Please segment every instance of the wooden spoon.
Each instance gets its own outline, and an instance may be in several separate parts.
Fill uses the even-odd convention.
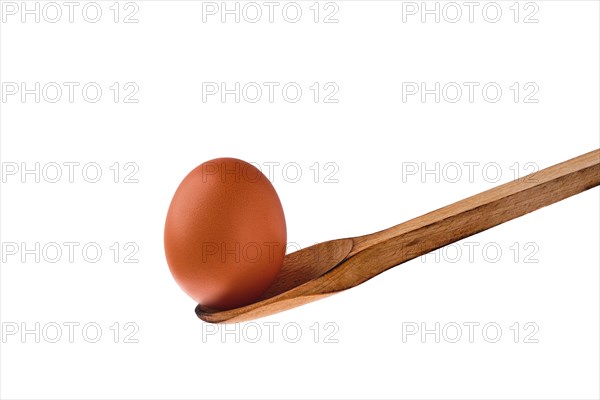
[[[203,321],[214,323],[235,323],[263,317],[299,306],[356,286],[395,266],[437,249],[584,191],[600,184],[600,153],[599,149],[494,188],[382,231],[364,236],[329,241],[315,245],[287,255],[282,268],[274,283],[257,302],[241,307],[228,310],[215,310],[198,305],[195,312]]]

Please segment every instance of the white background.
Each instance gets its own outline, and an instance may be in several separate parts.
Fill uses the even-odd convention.
[[[599,398],[599,192],[597,188],[465,240],[439,256],[413,260],[345,293],[255,322],[226,328],[203,324],[194,314],[195,303],[182,292],[171,277],[163,253],[163,225],[170,199],[182,178],[199,163],[227,155],[260,164],[281,163],[270,177],[279,194],[287,217],[289,241],[304,246],[330,239],[360,235],[383,229],[514,178],[515,172],[526,173],[525,163],[543,168],[599,147],[599,4],[595,1],[539,1],[527,6],[522,1],[516,24],[513,2],[497,2],[503,14],[496,24],[484,20],[480,3],[469,23],[468,8],[459,2],[463,15],[459,22],[434,21],[434,16],[403,15],[410,5],[392,1],[338,1],[313,20],[312,1],[299,3],[304,13],[298,23],[284,21],[279,5],[270,24],[266,15],[257,23],[208,16],[204,23],[202,1],[138,1],[126,7],[122,1],[117,24],[110,2],[98,2],[104,13],[97,24],[84,21],[81,2],[70,24],[65,6],[58,2],[64,14],[58,23],[2,13],[0,81],[44,85],[50,82],[97,82],[104,92],[96,104],[83,99],[79,88],[71,104],[65,91],[57,104],[18,93],[1,102],[1,158],[4,173],[13,166],[71,162],[100,164],[103,174],[98,184],[85,182],[78,167],[72,184],[66,175],[56,184],[31,175],[7,175],[2,185],[1,241],[5,244],[80,242],[72,264],[66,254],[56,263],[3,253],[1,272],[1,317],[2,325],[0,395],[4,398],[284,398],[288,397],[401,398]],[[203,102],[203,82],[233,83],[297,82],[304,90],[297,103],[286,102],[277,91],[273,104],[264,96],[257,104],[214,96]],[[403,82],[478,83],[472,103],[465,92],[458,103],[412,96],[403,101]],[[309,85],[337,84],[336,103],[314,102]],[[123,103],[124,90],[115,104],[109,85],[137,84],[136,103]],[[96,264],[82,259],[81,246],[97,242],[104,252]],[[504,90],[495,104],[482,98],[481,87],[492,81]],[[432,169],[439,162],[440,175],[401,175],[412,163]],[[81,328],[90,322],[102,327],[102,336],[97,343],[88,343]],[[433,334],[402,336],[413,323],[433,330],[440,323],[439,344]],[[502,328],[502,336],[492,344],[481,330],[489,322]],[[137,263],[123,263],[124,243],[138,245]],[[138,183],[123,183],[124,164],[136,163]],[[526,82],[539,88],[533,104],[524,101]],[[462,327],[462,338],[451,344],[453,322]],[[80,323],[70,344],[66,322]],[[465,323],[479,323],[471,344]],[[115,264],[110,246],[117,241],[122,249]],[[122,22],[137,5],[137,23]],[[337,23],[322,22],[337,5]],[[39,344],[33,332],[21,337],[22,327],[33,331],[39,322]],[[122,171],[116,184],[111,166],[117,161]],[[464,163],[479,163],[471,180]],[[482,252],[483,247],[503,250],[500,257]],[[521,90],[516,103],[510,86],[517,82]],[[482,171],[488,163],[502,172],[496,183],[494,170]],[[62,338],[53,344],[56,324],[62,327]],[[462,166],[462,179],[453,181],[456,165]],[[522,21],[534,10],[537,24]],[[298,166],[303,176],[293,183]],[[125,334],[138,330],[126,344]],[[476,246],[472,259],[466,246]],[[298,327],[302,336],[292,344]],[[258,330],[263,336],[251,344]],[[275,330],[270,344],[269,325]]]

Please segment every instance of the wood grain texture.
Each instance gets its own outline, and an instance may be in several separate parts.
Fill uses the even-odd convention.
[[[311,302],[358,285],[392,267],[447,245],[521,216],[584,191],[600,184],[600,149],[591,152],[481,193],[382,231],[359,237],[325,242],[286,256],[283,269],[274,284],[259,301],[244,307],[224,311],[204,309],[200,304],[196,309],[197,315],[206,322],[239,322],[263,317]],[[315,252],[321,256],[315,258]]]

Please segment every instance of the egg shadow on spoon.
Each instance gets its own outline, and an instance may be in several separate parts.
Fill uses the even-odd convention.
[[[326,297],[330,294],[312,294],[303,291],[303,285],[325,274],[333,269],[346,258],[353,248],[353,240],[349,238],[323,242],[289,254],[285,256],[282,268],[271,285],[258,300],[248,305],[228,310],[219,310],[199,305],[194,309],[199,318],[207,322],[215,323],[226,322],[230,323],[241,322],[262,317],[266,315],[287,310],[296,306]],[[268,314],[263,313],[265,307],[269,309]]]

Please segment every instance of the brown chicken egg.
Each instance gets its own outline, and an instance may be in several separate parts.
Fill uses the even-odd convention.
[[[261,171],[249,163],[233,158],[219,158],[204,163],[192,170],[183,180],[176,191],[170,205],[165,223],[164,242],[166,257],[170,270],[176,281],[185,292],[201,305],[218,309],[229,309],[245,305],[257,300],[271,284],[282,267],[286,244],[286,224],[282,206],[274,187]]]

